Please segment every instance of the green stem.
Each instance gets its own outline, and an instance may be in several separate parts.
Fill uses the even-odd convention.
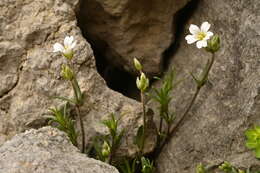
[[[114,137],[112,137],[112,141],[111,150],[109,156],[108,163],[111,165],[113,158],[114,154],[115,150],[114,152],[115,148],[115,141]]]
[[[141,153],[143,153],[143,149],[145,144],[145,139],[146,135],[145,131],[146,133],[146,116],[145,105],[144,94],[145,93],[141,92],[141,98],[143,113],[143,131],[142,142],[141,149]]]
[[[160,118],[159,131],[159,135],[161,135],[162,131],[163,120],[162,115],[163,117],[162,113],[163,115],[163,111],[160,111]]]
[[[81,152],[84,153],[85,153],[85,136],[84,123],[80,114],[80,109],[78,105],[76,105],[76,112],[80,122],[80,126],[82,137],[82,145]]]
[[[196,91],[195,92],[193,96],[191,101],[186,110],[179,121],[178,122],[170,131],[166,138],[162,144],[156,152],[154,156],[154,158],[157,158],[166,144],[170,142],[170,140],[173,136],[176,133],[183,123],[183,122],[191,109],[201,89],[205,84],[206,79],[207,81],[208,75],[211,69],[215,59],[215,55],[213,52],[212,55],[210,63],[206,70],[206,71],[203,76],[201,80],[201,81],[205,81],[201,84],[203,85],[197,85]]]

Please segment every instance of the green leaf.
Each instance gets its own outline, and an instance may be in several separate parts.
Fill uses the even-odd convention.
[[[254,149],[257,148],[258,145],[256,141],[249,141],[249,139],[246,143],[246,147],[250,149]]]
[[[143,145],[142,147],[143,143],[143,139],[144,137],[143,130],[143,125],[141,125],[138,129],[137,134],[135,138],[135,142],[134,143],[139,147],[137,148],[142,149]]]
[[[260,146],[258,146],[255,150],[255,154],[256,158],[260,159]]]
[[[68,102],[72,104],[75,104],[75,101],[71,99],[65,97],[57,96],[53,96],[50,98],[55,99],[60,99],[60,100]]]

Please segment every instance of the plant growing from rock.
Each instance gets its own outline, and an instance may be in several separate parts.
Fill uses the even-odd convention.
[[[161,88],[153,88],[153,94],[150,94],[150,96],[153,100],[159,104],[159,107],[158,107],[160,119],[158,127],[159,127],[157,133],[157,142],[156,149],[160,148],[160,146],[164,139],[166,139],[170,132],[171,127],[175,119],[175,114],[174,112],[170,112],[169,107],[169,105],[172,99],[171,92],[177,85],[180,82],[176,82],[175,84],[176,73],[174,69],[173,69],[167,74],[163,80]],[[163,131],[163,125],[166,124],[166,131]],[[161,78],[156,78],[159,79]]]
[[[140,62],[135,58],[134,59],[134,65],[137,71],[138,70],[141,76],[137,77],[136,82],[137,87],[140,91],[141,101],[142,105],[143,117],[143,125],[139,127],[136,138],[135,137],[135,142],[137,145],[140,151],[140,154],[143,154],[143,150],[145,145],[145,139],[147,134],[146,133],[147,122],[146,117],[146,109],[145,94],[149,85],[149,80],[146,76],[144,72],[142,70],[142,66]]]
[[[248,129],[245,133],[247,139],[246,142],[246,147],[254,151],[255,153],[256,158],[260,159],[260,126],[255,126],[254,128]]]
[[[191,24],[188,30],[192,33],[184,38],[186,39],[188,44],[196,43],[197,48],[202,49],[200,48],[204,48],[207,52],[211,53],[211,57],[207,62],[207,63],[204,68],[202,74],[198,77],[197,77],[193,74],[191,74],[191,75],[195,82],[197,87],[188,105],[178,121],[175,126],[172,127],[173,119],[174,116],[170,114],[171,116],[169,123],[167,123],[167,132],[164,140],[157,143],[159,143],[160,144],[155,151],[153,155],[153,157],[157,158],[166,144],[167,144],[175,133],[180,127],[183,123],[186,118],[187,118],[188,114],[195,102],[203,86],[207,83],[208,79],[208,76],[211,69],[215,60],[215,54],[220,48],[220,40],[218,36],[216,35],[213,36],[213,33],[209,31],[210,25],[208,22],[203,22],[200,28],[198,26]],[[170,78],[168,79],[166,78],[161,89],[157,89],[156,94],[154,98],[160,105],[160,111],[162,108],[168,112],[168,108],[164,106],[170,104],[168,103],[172,99],[168,96],[170,92],[168,88],[172,89],[173,87],[172,86],[168,87],[167,86],[167,81],[174,80]],[[160,132],[161,127],[159,125],[159,134]],[[160,113],[161,114],[162,110]]]
[[[83,104],[84,100],[84,96],[79,86],[76,76],[75,72],[74,72],[71,60],[73,59],[74,55],[74,49],[76,45],[76,41],[74,41],[74,37],[72,36],[66,36],[64,40],[64,45],[63,45],[59,43],[55,43],[53,47],[54,51],[55,52],[59,52],[66,60],[66,64],[62,65],[61,75],[64,79],[64,80],[68,81],[74,93],[74,97],[73,98],[69,98],[61,96],[57,96],[53,97],[56,98],[66,102],[65,105],[70,104],[70,107],[75,110],[78,120],[79,118],[82,139],[81,146],[81,150],[83,154],[85,151],[85,133],[84,126],[81,113],[80,112],[80,108]],[[50,109],[51,112],[53,116],[51,117],[51,121],[55,121],[58,125],[58,128],[63,131],[67,133],[71,140],[74,145],[78,144],[77,143],[77,136],[75,131],[74,124],[70,117],[67,114],[67,106],[64,106],[64,110],[62,112],[57,109]]]
[[[196,173],[212,173],[216,171],[217,170],[218,170],[224,173],[260,173],[260,170],[254,170],[251,168],[244,169],[240,169],[234,166],[230,163],[226,161],[220,164],[210,166],[206,166],[202,164],[198,164],[196,168]]]
[[[197,97],[201,89],[207,83],[209,73],[213,65],[215,58],[215,53],[220,49],[220,40],[218,36],[213,36],[213,33],[209,31],[210,25],[208,22],[204,22],[200,28],[195,25],[191,25],[189,29],[192,34],[185,37],[189,45],[195,42],[198,49],[204,48],[207,52],[211,53],[211,57],[208,61],[203,70],[202,74],[198,77],[192,74],[191,75],[197,85],[196,90],[186,109],[174,127],[173,122],[175,118],[175,114],[168,108],[172,99],[170,95],[175,86],[180,82],[175,82],[176,76],[174,69],[165,77],[162,83],[162,87],[153,89],[153,94],[150,94],[151,98],[159,104],[159,117],[160,119],[157,132],[157,145],[154,152],[150,155],[153,157],[146,157],[144,150],[147,133],[146,100],[147,90],[149,86],[149,80],[143,71],[142,65],[135,57],[134,61],[134,65],[139,74],[136,80],[136,85],[140,92],[142,107],[142,111],[143,125],[139,127],[134,142],[137,146],[139,150],[138,155],[134,158],[125,160],[119,167],[123,173],[132,173],[136,172],[149,173],[154,173],[154,164],[158,155],[160,154],[163,148],[169,141],[187,117],[188,114],[194,104]],[[58,97],[54,97],[70,103],[75,110],[81,126],[82,140],[82,152],[85,151],[84,127],[80,112],[80,108],[83,103],[83,95],[79,87],[76,77],[71,64],[71,60],[74,54],[73,49],[76,44],[73,40],[73,37],[66,37],[64,41],[64,46],[58,43],[54,45],[55,52],[61,52],[63,56],[67,59],[67,63],[63,65],[61,74],[63,78],[69,82],[74,92],[74,98]],[[119,119],[116,121],[114,114],[111,114],[110,119],[101,122],[107,127],[109,134],[105,136],[98,137],[94,146],[96,150],[96,158],[106,162],[112,164],[115,156],[116,151],[119,147],[124,131],[118,132],[118,127]],[[201,164],[197,169],[197,173],[202,173],[207,171]],[[69,136],[68,130],[64,130]],[[69,126],[72,129],[71,122]],[[69,121],[68,117],[65,121]],[[56,121],[60,124],[62,122]]]
[[[50,114],[51,115],[46,117],[50,119],[49,123],[56,123],[57,125],[56,127],[60,130],[65,132],[68,136],[73,145],[77,147],[78,146],[77,139],[78,135],[75,129],[74,123],[75,124],[74,120],[71,118],[70,117],[67,106],[68,106],[68,101],[63,107],[59,109],[57,108],[50,108],[49,110]]]
[[[113,114],[112,113],[110,119],[106,120],[105,119],[102,123],[106,126],[109,131],[109,136],[108,134],[105,138],[104,136],[104,142],[105,146],[103,146],[102,151],[102,155],[107,157],[107,162],[111,164],[115,155],[117,149],[119,148],[123,134],[124,134],[124,130],[123,130],[120,132],[119,133],[118,127],[118,123],[120,119],[115,120],[115,115]]]

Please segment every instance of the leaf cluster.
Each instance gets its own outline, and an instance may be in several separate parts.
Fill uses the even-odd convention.
[[[102,121],[102,124],[106,126],[109,132],[109,134],[104,136],[97,136],[94,142],[94,146],[96,154],[97,159],[111,163],[113,158],[116,151],[119,147],[121,143],[121,140],[124,134],[124,130],[123,130],[119,132],[118,128],[118,124],[120,119],[116,119],[115,116],[116,115],[112,113],[111,115],[110,113],[110,119],[109,119]]]
[[[205,166],[201,164],[197,165],[196,169],[196,173],[213,173],[213,170],[214,172],[215,168],[217,168],[224,173],[260,173],[260,171],[254,171],[249,168],[245,169],[240,169],[236,167],[229,163],[229,162],[226,161],[224,162],[223,163],[216,167],[215,165],[213,166]]]
[[[141,172],[144,173],[153,173],[154,171],[154,167],[153,162],[148,159],[149,158],[142,157],[141,160],[142,168]]]
[[[49,119],[49,123],[55,123],[56,127],[60,130],[66,133],[74,146],[77,146],[77,139],[78,135],[75,129],[74,123],[75,124],[74,120],[72,119],[68,113],[68,103],[66,103],[63,107],[59,109],[57,108],[51,108],[49,109],[50,115],[46,117]]]
[[[255,154],[256,158],[260,159],[260,126],[255,126],[254,128],[248,129],[245,133],[247,139],[246,142],[246,147],[250,149],[255,151]]]
[[[120,172],[123,173],[135,173],[137,168],[136,167],[137,163],[137,159],[135,159],[131,162],[130,160],[124,159],[124,160],[123,164],[119,165]]]

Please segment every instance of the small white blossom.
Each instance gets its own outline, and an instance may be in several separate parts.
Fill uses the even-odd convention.
[[[59,43],[55,43],[53,47],[54,51],[52,52],[61,52],[66,58],[71,59],[72,59],[73,55],[73,49],[76,45],[76,41],[74,41],[74,37],[72,36],[66,36],[64,40],[64,45],[63,45]]]
[[[189,30],[191,34],[192,35],[188,35],[184,38],[186,39],[188,44],[196,43],[197,48],[207,47],[207,40],[209,40],[213,35],[213,33],[209,31],[208,31],[211,25],[207,22],[203,22],[200,28],[197,26],[193,24],[190,25]]]

